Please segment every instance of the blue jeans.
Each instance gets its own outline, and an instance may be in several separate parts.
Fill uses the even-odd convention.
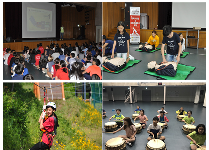
[[[166,60],[169,62],[173,62],[171,61],[176,62],[177,62],[177,56],[179,55],[172,55],[168,54],[166,56]]]
[[[60,39],[63,39],[64,33],[60,33]]]
[[[125,59],[126,61],[127,57],[127,53],[117,53],[117,57],[121,58],[121,57]]]

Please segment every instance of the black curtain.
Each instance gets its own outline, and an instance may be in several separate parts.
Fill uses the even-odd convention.
[[[159,11],[158,24],[158,29],[162,29],[165,25],[171,25],[172,17],[172,2],[159,2],[158,7],[159,7]]]
[[[7,37],[11,37],[13,39],[21,39],[22,37],[22,2],[5,2],[5,13],[6,29],[6,33]]]
[[[60,23],[62,23],[61,12],[62,12],[61,9],[61,4],[64,4],[60,2],[56,2],[55,5],[56,3],[56,38],[59,39],[60,37],[60,28],[62,24]]]

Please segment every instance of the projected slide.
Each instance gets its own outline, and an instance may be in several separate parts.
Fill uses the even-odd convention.
[[[35,8],[27,7],[27,31],[52,31],[52,11],[41,9],[39,9]]]
[[[22,2],[22,38],[52,38],[56,37],[56,4],[52,3],[44,2]]]

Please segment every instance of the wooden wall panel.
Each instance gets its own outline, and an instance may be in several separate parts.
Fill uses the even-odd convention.
[[[123,15],[123,11],[125,10],[121,10],[121,6],[123,8],[125,8],[125,2],[103,2],[103,34],[107,36],[108,36],[109,32],[116,27],[118,22],[124,19],[122,17]],[[143,13],[147,13],[149,16],[149,28],[152,29],[157,28],[158,22],[158,2],[133,2],[132,5],[134,7],[140,7],[140,12]]]
[[[3,43],[3,48],[11,48],[11,49],[16,51],[17,52],[22,52],[24,48],[24,46],[27,46],[31,49],[36,48],[38,43],[42,43],[42,45],[44,48],[44,50],[46,46],[49,45],[50,45],[50,41],[39,41],[35,42],[19,42],[7,43]],[[53,41],[56,45],[58,42],[59,46],[62,46],[60,45],[66,43],[66,45],[72,44],[71,45],[71,46],[75,46],[76,41],[78,44],[79,45],[83,45],[81,44],[86,42],[89,43],[89,40],[64,40],[62,41]]]
[[[199,36],[199,47],[201,48],[205,47],[203,48],[206,48],[206,31],[200,31]],[[195,39],[189,39],[188,42],[189,42],[189,46],[196,46],[197,44],[197,40]],[[188,35],[198,37],[197,32],[198,31],[192,31],[188,32]]]
[[[96,33],[95,18],[95,9],[92,9],[89,17],[89,24],[91,25],[86,25],[85,28],[86,28],[85,32],[87,40],[88,39],[92,39],[90,40],[95,42],[96,40]]]
[[[104,35],[108,35],[109,32],[115,27],[116,27],[118,22],[122,20],[123,21],[122,15],[124,10],[120,9],[123,8],[125,8],[125,2],[103,2],[103,26],[102,24],[103,28],[103,33]]]
[[[147,13],[147,14],[149,17],[149,29],[152,29],[157,28],[158,22],[158,2],[133,2],[132,5],[134,7],[140,7],[140,13]]]
[[[73,29],[75,26],[76,28],[78,24],[80,25],[85,25],[86,29],[85,32],[86,38],[91,41],[96,41],[96,34],[95,17],[95,8],[89,8],[90,12],[89,13],[89,19],[90,25],[86,25],[85,20],[85,9],[84,9],[80,12],[77,11],[76,8],[72,7],[62,7],[61,12],[62,10],[62,18],[61,18],[63,26],[64,26],[65,30],[64,38],[78,38],[76,37],[72,36],[77,34],[73,34]]]

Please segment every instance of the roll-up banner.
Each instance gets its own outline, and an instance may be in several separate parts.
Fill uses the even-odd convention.
[[[135,44],[141,43],[140,42],[140,7],[130,7],[130,43]]]

